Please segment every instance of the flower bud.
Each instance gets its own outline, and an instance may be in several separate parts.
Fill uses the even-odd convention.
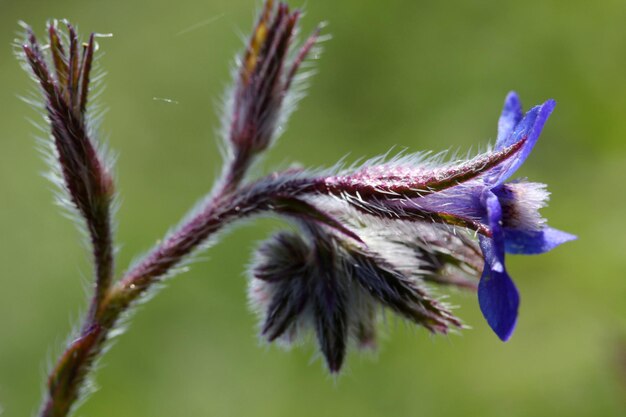
[[[291,11],[287,5],[282,2],[275,6],[273,0],[267,0],[247,46],[244,56],[240,60],[234,88],[231,99],[232,108],[227,119],[227,138],[234,150],[235,155],[243,154],[248,157],[267,149],[276,135],[279,126],[284,120],[283,113],[288,112],[284,107],[286,97],[290,92],[295,75],[317,40],[319,29],[314,32],[293,57],[290,51],[297,31],[297,26],[301,13],[297,11]]]

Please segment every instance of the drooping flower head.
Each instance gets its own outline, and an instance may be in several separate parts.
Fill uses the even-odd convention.
[[[251,273],[252,279],[249,294],[252,305],[262,316],[261,335],[268,341],[280,340],[287,343],[294,341],[309,328],[314,330],[318,344],[330,371],[336,373],[341,369],[349,342],[353,340],[359,348],[370,348],[376,345],[376,322],[378,314],[383,308],[387,308],[404,318],[435,333],[446,333],[452,328],[462,327],[460,320],[453,316],[446,305],[431,297],[423,284],[425,277],[436,277],[440,272],[436,259],[430,259],[436,252],[423,253],[419,247],[407,248],[406,253],[423,266],[423,270],[408,273],[391,264],[375,250],[359,247],[315,225],[304,222],[304,235],[283,232],[276,235],[260,247]]]
[[[480,195],[480,202],[484,210],[482,221],[491,229],[491,236],[480,236],[480,243],[485,259],[485,263],[478,291],[480,307],[490,326],[502,340],[509,340],[516,325],[519,302],[519,294],[506,270],[504,260],[505,252],[516,254],[538,254],[546,252],[565,242],[575,239],[575,236],[547,226],[546,222],[538,213],[538,209],[545,205],[548,195],[543,184],[531,183],[523,181],[505,183],[527,158],[538,139],[544,125],[555,106],[553,99],[531,109],[524,117],[519,97],[514,93],[510,93],[507,97],[498,125],[498,135],[495,150],[499,150],[518,142],[525,141],[520,151],[498,170],[484,178],[485,186]]]
[[[548,196],[545,185],[521,180],[506,182],[530,154],[555,103],[550,100],[523,115],[517,94],[511,93],[507,98],[498,126],[498,137],[494,149],[467,161],[443,164],[412,156],[386,161],[378,159],[363,166],[306,179],[300,178],[298,221],[308,212],[302,238],[281,236],[263,246],[253,271],[251,298],[264,315],[262,334],[270,341],[280,338],[290,340],[309,326],[314,328],[329,368],[333,373],[341,367],[347,338],[352,335],[359,345],[368,345],[363,340],[373,340],[374,331],[373,318],[378,310],[388,308],[435,333],[444,333],[463,324],[450,313],[449,308],[430,294],[433,284],[477,288],[480,307],[489,325],[502,340],[508,340],[514,330],[519,306],[519,294],[505,268],[505,253],[534,254],[545,252],[576,237],[548,226],[538,211],[546,204]]]
[[[555,102],[550,100],[523,115],[519,97],[511,92],[507,97],[498,125],[497,141],[494,149],[467,162],[439,167],[413,165],[404,161],[388,164],[368,166],[354,173],[327,178],[324,183],[332,193],[339,193],[354,206],[369,213],[407,221],[429,221],[474,230],[478,235],[485,262],[478,290],[481,309],[490,326],[503,341],[511,336],[516,322],[519,303],[519,295],[504,266],[504,252],[519,254],[536,254],[546,252],[567,241],[574,239],[573,235],[548,227],[538,210],[546,204],[548,196],[545,185],[524,181],[506,182],[528,157],[538,139],[544,125],[555,106]]]

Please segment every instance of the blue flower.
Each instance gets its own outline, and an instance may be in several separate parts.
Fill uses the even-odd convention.
[[[484,209],[482,222],[488,226],[491,232],[491,236],[480,235],[479,239],[485,262],[478,289],[478,297],[481,310],[488,323],[501,340],[506,341],[511,337],[516,324],[519,305],[519,294],[505,267],[505,252],[516,254],[538,254],[546,252],[577,237],[547,226],[544,220],[538,214],[538,209],[544,205],[548,195],[543,184],[528,183],[524,181],[504,183],[524,162],[532,150],[541,132],[544,125],[555,106],[555,102],[551,100],[533,108],[523,116],[521,104],[517,95],[513,92],[507,96],[498,125],[498,133],[495,152],[524,140],[522,148],[517,153],[484,179],[485,187],[480,194],[480,203]]]
[[[292,342],[304,329],[313,329],[329,370],[334,373],[341,369],[350,339],[356,341],[358,346],[371,346],[375,338],[375,320],[378,310],[386,308],[434,333],[444,333],[463,326],[440,301],[429,294],[431,283],[476,288],[476,279],[480,276],[477,287],[480,308],[489,325],[503,342],[514,332],[520,301],[519,293],[505,268],[505,254],[542,254],[577,237],[550,227],[538,211],[546,205],[549,195],[544,184],[521,180],[507,181],[527,159],[555,105],[553,99],[533,108],[524,115],[517,94],[509,93],[500,117],[495,148],[468,160],[445,164],[418,156],[400,157],[387,162],[378,158],[360,167],[312,179],[293,177],[302,195],[297,198],[275,197],[271,203],[275,211],[296,220],[302,233],[281,233],[261,246],[252,269],[250,300],[262,317],[262,337],[268,341]],[[283,192],[288,183],[282,183]]]
[[[538,254],[546,252],[563,243],[575,239],[573,235],[549,227],[538,211],[546,205],[549,195],[544,184],[519,180],[506,182],[525,161],[536,143],[545,123],[556,105],[553,99],[533,108],[524,115],[517,95],[511,92],[507,97],[498,125],[498,133],[495,149],[467,161],[443,165],[428,161],[414,161],[409,157],[381,164],[367,164],[359,170],[325,179],[326,190],[360,210],[359,223],[367,222],[368,215],[386,218],[390,222],[430,222],[470,230],[478,234],[484,262],[478,290],[480,308],[488,323],[498,336],[505,341],[510,338],[516,323],[519,304],[519,293],[505,269],[505,253],[522,254]],[[423,239],[422,232],[414,233],[412,227],[406,224],[407,236],[395,238],[410,241]],[[443,231],[433,225],[432,229],[443,236]]]

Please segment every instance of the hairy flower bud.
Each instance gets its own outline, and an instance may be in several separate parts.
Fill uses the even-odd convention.
[[[114,191],[114,185],[107,166],[90,136],[90,129],[86,114],[91,72],[95,48],[94,33],[89,38],[88,43],[80,45],[78,35],[72,26],[67,22],[70,44],[63,46],[55,21],[49,25],[49,47],[45,55],[32,31],[28,29],[27,41],[23,46],[24,57],[41,86],[46,99],[46,109],[64,182],[74,204],[89,223],[95,220],[102,205],[106,206]],[[52,61],[54,70],[49,69]]]
[[[305,227],[308,238],[292,233],[279,233],[261,245],[252,268],[249,296],[253,307],[258,310],[262,318],[261,335],[270,342],[279,338],[290,343],[309,327],[316,332],[319,347],[325,358],[329,370],[334,373],[341,369],[350,337],[361,347],[373,347],[376,337],[376,314],[386,308],[434,333],[446,333],[452,328],[461,326],[461,322],[453,316],[445,305],[437,301],[429,294],[423,279],[426,275],[434,275],[446,261],[441,258],[437,264],[423,256],[418,260],[422,267],[418,272],[406,274],[397,269],[384,258],[370,249],[359,247],[321,229],[316,224],[310,224]]]
[[[68,37],[62,36],[57,27],[57,21],[48,24],[49,46],[42,48],[31,29],[26,27],[26,39],[22,46],[22,57],[35,79],[40,85],[44,97],[46,117],[51,133],[51,158],[53,173],[52,177],[59,185],[63,194],[61,201],[70,205],[84,221],[92,243],[97,279],[96,299],[101,299],[111,281],[113,272],[113,253],[111,215],[114,196],[114,182],[105,158],[93,138],[95,132],[88,114],[88,100],[92,79],[91,74],[96,46],[95,35],[91,34],[87,43],[81,43],[78,34],[72,25],[66,22]]]
[[[267,0],[243,56],[240,60],[232,98],[232,104],[227,135],[236,155],[241,153],[249,157],[266,149],[271,143],[281,122],[281,115],[286,96],[289,94],[295,75],[317,40],[319,29],[314,32],[294,56],[290,52],[297,30],[297,24],[301,15],[299,11],[291,11],[287,5],[281,2],[275,6],[273,0]]]

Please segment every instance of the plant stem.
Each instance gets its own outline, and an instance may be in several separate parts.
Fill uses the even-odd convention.
[[[170,274],[172,270],[210,238],[226,226],[238,220],[267,211],[281,212],[286,215],[301,215],[300,210],[294,210],[293,204],[285,210],[285,200],[292,201],[303,195],[313,193],[334,194],[324,183],[323,178],[300,176],[291,171],[273,174],[249,184],[240,185],[249,162],[234,158],[223,172],[223,180],[217,182],[216,191],[206,201],[199,211],[166,237],[135,266],[128,270],[119,281],[106,289],[102,297],[93,297],[90,308],[90,314],[86,316],[79,337],[72,341],[53,369],[48,379],[48,391],[40,412],[40,417],[64,417],[69,414],[74,404],[85,394],[87,378],[95,362],[102,356],[106,342],[124,315],[132,309],[133,305]],[[454,224],[460,220],[454,216],[440,220],[448,224]],[[332,227],[332,223],[325,223]]]
[[[89,309],[90,313],[85,317],[79,336],[71,342],[59,359],[48,377],[47,392],[39,413],[39,417],[64,417],[68,415],[77,401],[86,393],[88,376],[95,362],[102,356],[106,342],[124,314],[130,310],[137,300],[165,277],[177,265],[209,238],[228,224],[245,217],[272,209],[274,200],[284,193],[295,194],[304,189],[300,181],[285,182],[276,174],[244,187],[226,181],[216,183],[221,185],[218,192],[208,199],[200,211],[185,222],[173,233],[159,244],[136,266],[128,271],[121,280],[107,289],[102,297],[94,296]],[[232,169],[241,170],[232,162],[233,168],[224,170],[228,178],[244,178],[240,174],[233,176],[228,174]]]
[[[81,327],[80,335],[70,343],[48,376],[46,396],[39,412],[39,417],[64,417],[70,414],[73,406],[86,393],[88,376],[94,364],[102,355],[107,340],[123,314],[129,310],[137,299],[203,241],[230,221],[236,220],[235,216],[221,217],[224,212],[236,213],[238,211],[229,208],[226,190],[238,187],[237,186],[224,187],[206,202],[204,208],[154,249],[138,267],[130,270],[123,279],[113,286],[103,286],[102,273],[112,273],[106,266],[112,266],[112,262],[97,262],[97,284],[90,304],[89,311]],[[105,259],[111,254],[102,254]]]

